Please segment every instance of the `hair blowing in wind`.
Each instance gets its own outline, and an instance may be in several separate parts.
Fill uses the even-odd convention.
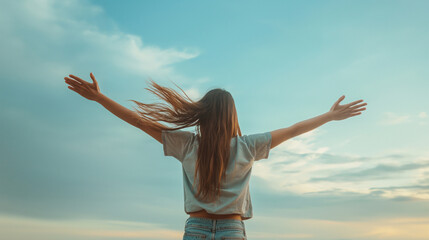
[[[198,178],[198,188],[195,196],[200,199],[206,201],[212,201],[219,196],[222,182],[225,177],[225,171],[228,165],[230,153],[230,140],[237,135],[241,136],[241,131],[238,123],[238,119],[234,101],[232,95],[227,91],[221,88],[216,88],[209,91],[198,101],[194,101],[179,87],[175,84],[184,94],[183,96],[171,88],[161,86],[150,79],[150,88],[145,88],[166,102],[167,103],[156,103],[146,104],[134,100],[130,100],[137,104],[138,109],[135,110],[139,115],[143,123],[157,130],[175,130],[195,126],[199,145],[198,150],[198,158],[195,167],[194,187]],[[166,127],[158,122],[160,121],[173,124],[177,127]]]

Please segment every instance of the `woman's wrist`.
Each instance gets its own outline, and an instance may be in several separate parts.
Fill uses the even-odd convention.
[[[101,93],[98,93],[94,99],[95,102],[101,103],[102,99],[106,96],[104,95],[100,92]]]
[[[327,117],[327,118],[329,121],[333,121],[335,118],[334,117],[334,113],[331,111],[329,111],[325,113]]]

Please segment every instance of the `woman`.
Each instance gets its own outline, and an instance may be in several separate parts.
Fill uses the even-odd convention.
[[[367,104],[360,100],[343,105],[338,104],[346,97],[342,95],[333,105],[329,111],[316,117],[299,122],[289,127],[267,132],[242,136],[233,98],[229,92],[219,88],[210,90],[198,101],[191,100],[181,88],[186,98],[170,88],[163,87],[151,81],[151,89],[146,88],[172,106],[162,104],[144,104],[133,100],[140,110],[132,111],[122,106],[101,93],[94,75],[90,73],[92,83],[87,82],[73,75],[64,78],[69,88],[87,99],[98,102],[108,110],[125,121],[147,133],[162,144],[165,156],[172,156],[182,163],[185,205],[185,212],[190,215],[186,221],[183,239],[247,239],[243,220],[253,218],[252,206],[249,190],[249,182],[253,162],[262,159],[267,159],[270,149],[289,139],[314,129],[330,121],[341,120],[361,114]],[[196,133],[180,130],[191,125],[196,127]],[[162,125],[159,121],[175,124],[173,128]]]

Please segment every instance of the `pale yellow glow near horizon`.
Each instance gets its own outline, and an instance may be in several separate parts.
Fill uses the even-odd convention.
[[[302,234],[306,234],[310,237],[300,237],[304,239],[308,238],[313,239],[339,239],[343,238],[352,239],[363,239],[367,240],[372,239],[406,240],[425,240],[429,239],[429,218],[384,218],[355,221],[337,221],[318,219],[290,219],[278,217],[258,217],[258,221],[269,221],[276,222],[275,227],[280,229],[281,226],[286,226],[290,229],[298,229],[302,231]],[[288,237],[282,236],[284,234],[280,231],[274,231],[263,237],[263,233],[258,233],[258,238],[263,239],[289,239]],[[289,238],[291,239],[298,238],[297,236]]]
[[[125,221],[96,220],[49,220],[0,215],[0,236],[4,239],[12,240],[25,239],[32,239],[34,240],[41,239],[45,240],[50,239],[59,239],[70,238],[78,240],[89,239],[103,239],[107,237],[119,237],[133,239],[141,238],[146,239],[181,239],[183,235],[183,231],[179,231],[162,228],[160,225],[148,223]]]
[[[246,229],[248,237],[254,239],[337,239],[341,238],[356,239],[423,240],[429,239],[429,218],[391,218],[375,219],[356,221],[337,221],[314,219],[306,219],[271,217],[259,217],[254,219],[251,225],[256,224],[267,224],[271,221],[273,229],[269,229],[265,232],[257,231],[252,231],[247,224]],[[148,223],[125,221],[95,220],[46,220],[9,216],[0,216],[0,235],[5,239],[11,240],[30,239],[34,240],[41,239],[47,240],[52,239],[61,239],[70,238],[78,240],[89,239],[122,238],[129,239],[181,239],[183,235],[183,231],[174,230],[163,228],[160,225]],[[287,229],[283,228],[287,225]]]

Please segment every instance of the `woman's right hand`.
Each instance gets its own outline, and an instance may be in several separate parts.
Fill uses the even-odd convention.
[[[363,103],[358,105],[355,104],[359,103],[364,101],[363,100],[359,100],[343,105],[338,104],[346,97],[343,95],[334,103],[329,112],[332,116],[332,120],[341,120],[346,119],[353,116],[360,115],[363,110],[367,109],[365,108],[359,108],[366,105],[367,105],[367,103]]]
[[[93,82],[94,83],[91,83],[87,82],[76,76],[69,74],[70,78],[66,77],[64,78],[66,83],[70,85],[68,88],[76,92],[87,99],[97,101],[98,98],[102,95],[99,88],[98,83],[95,78],[91,71],[90,76]]]

